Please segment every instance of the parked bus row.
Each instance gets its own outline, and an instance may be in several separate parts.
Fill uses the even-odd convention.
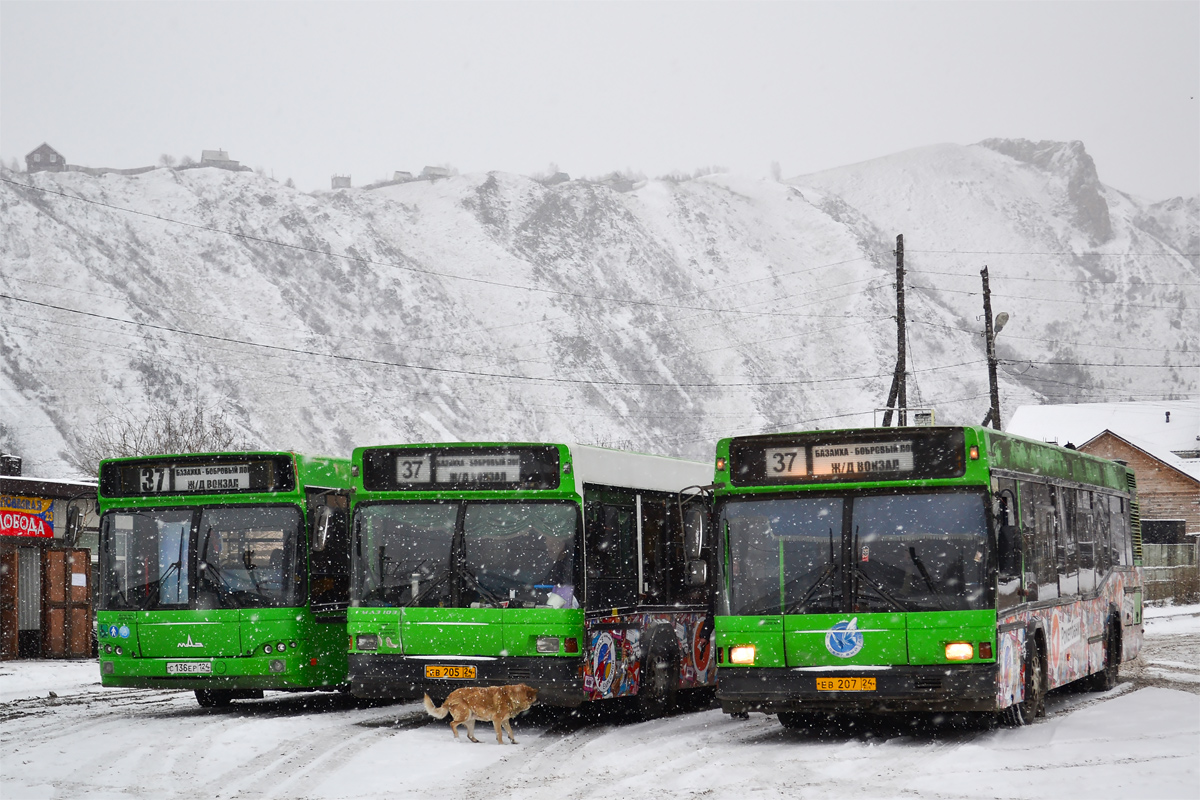
[[[1140,537],[1134,476],[1123,464],[983,428],[942,426],[773,434],[720,440],[713,465],[586,446],[545,443],[460,443],[358,447],[349,460],[280,452],[185,454],[106,460],[101,466],[99,652],[103,685],[191,689],[202,706],[220,706],[270,690],[343,690],[370,699],[442,698],[458,686],[524,683],[539,690],[539,702],[563,708],[627,697],[646,716],[660,715],[687,697],[717,696],[726,713],[773,712],[788,727],[808,724],[812,715],[845,712],[953,711],[998,714],[1010,724],[1027,724],[1043,712],[1046,692],[1076,680],[1107,689],[1141,645]]]

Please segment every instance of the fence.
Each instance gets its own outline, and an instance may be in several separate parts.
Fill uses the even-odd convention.
[[[1176,602],[1195,602],[1200,599],[1200,568],[1197,556],[1200,549],[1200,540],[1185,544],[1143,544],[1143,557],[1145,592],[1144,598],[1148,602],[1172,599]]]

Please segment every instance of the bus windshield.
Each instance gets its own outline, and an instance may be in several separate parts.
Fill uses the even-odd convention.
[[[355,595],[360,606],[577,607],[574,592],[574,568],[578,505],[567,502],[455,502],[427,503],[366,504],[356,512]]]
[[[985,500],[982,492],[956,492],[772,498],[725,503],[720,515],[727,539],[725,565],[729,613],[737,615],[953,610],[982,608],[992,601],[987,586],[988,557]]]
[[[289,607],[303,604],[305,588],[300,531],[300,511],[293,506],[228,506],[217,508],[175,508],[107,512],[101,528],[101,555],[103,578],[102,606],[106,610]]]

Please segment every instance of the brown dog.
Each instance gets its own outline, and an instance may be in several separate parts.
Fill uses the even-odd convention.
[[[530,708],[536,700],[538,690],[522,684],[490,687],[462,687],[451,692],[442,707],[436,707],[427,693],[424,697],[424,705],[427,712],[438,720],[452,714],[450,726],[455,738],[459,738],[457,726],[465,724],[468,738],[473,742],[480,742],[473,734],[476,720],[491,721],[494,726],[498,743],[503,744],[502,728],[512,743],[516,744],[509,720]]]

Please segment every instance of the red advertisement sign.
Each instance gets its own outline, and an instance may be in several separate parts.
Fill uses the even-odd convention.
[[[0,497],[0,535],[40,538],[53,538],[53,521],[52,500],[48,499],[4,495]]]

